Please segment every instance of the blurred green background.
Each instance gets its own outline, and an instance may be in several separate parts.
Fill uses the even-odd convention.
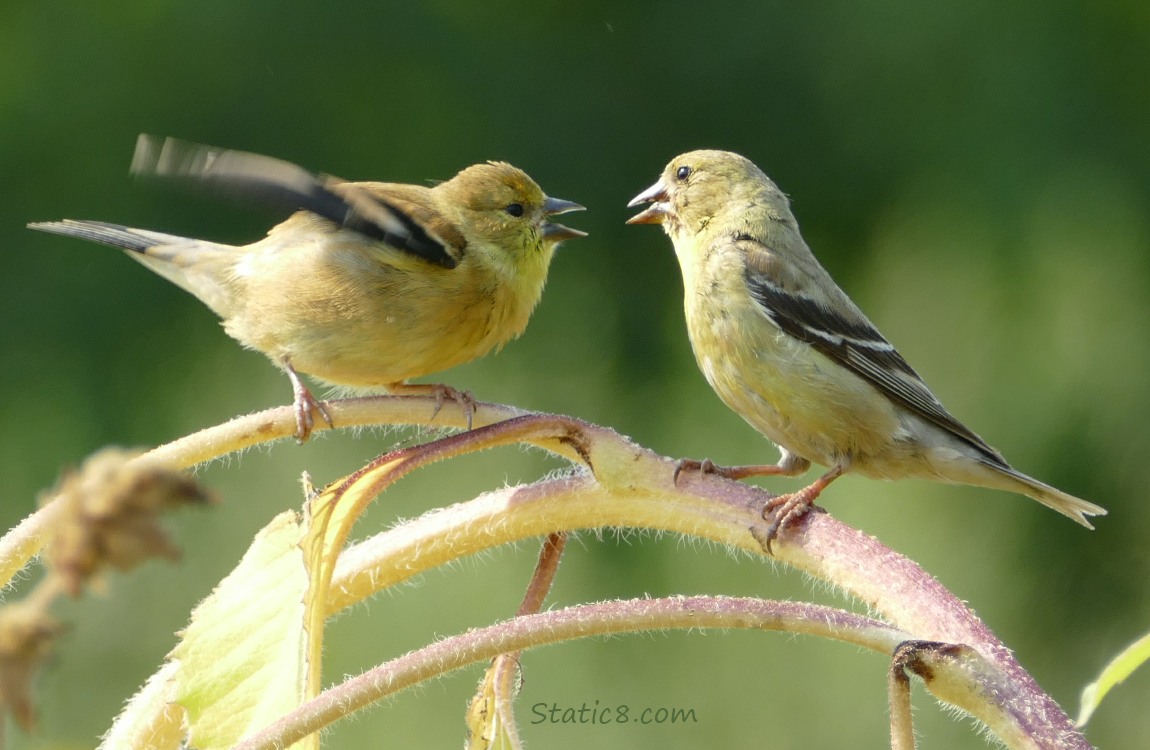
[[[0,514],[12,526],[60,471],[103,445],[150,446],[290,398],[289,382],[259,355],[241,350],[197,301],[112,250],[24,230],[27,221],[85,217],[239,243],[257,239],[279,216],[136,182],[126,172],[139,131],[276,155],[347,179],[442,180],[474,161],[503,158],[529,171],[548,192],[589,206],[569,222],[591,235],[563,247],[531,327],[503,352],[443,376],[480,398],[573,415],[613,427],[660,453],[732,463],[774,461],[774,449],[715,398],[696,369],[684,331],[677,266],[668,240],[654,227],[625,227],[626,205],[676,153],[705,146],[740,151],[761,165],[788,194],[815,254],[955,412],[1024,470],[1111,509],[1092,534],[1033,502],[989,490],[845,478],[822,497],[831,512],[919,562],[977,611],[1072,715],[1081,689],[1111,655],[1150,627],[1150,514],[1144,472],[1150,444],[1150,9],[1146,2],[727,2],[511,2],[247,3],[219,0],[80,3],[4,3],[0,28],[0,169],[6,185],[0,224],[4,294],[0,295],[0,463],[6,491]],[[884,658],[831,643],[762,633],[670,634],[574,644],[527,654],[520,711],[531,747],[883,747],[887,742]],[[327,434],[302,447],[286,442],[202,470],[224,504],[171,521],[186,560],[111,577],[107,591],[57,608],[71,628],[37,685],[42,729],[38,737],[11,736],[11,747],[88,748],[171,647],[192,606],[235,564],[253,533],[281,509],[300,506],[298,477],[305,468],[321,484],[349,472],[403,436]],[[329,682],[424,643],[513,613],[537,549],[526,544],[438,572],[335,621],[327,653]],[[551,604],[649,594],[722,593],[839,601],[792,572],[672,538],[585,534],[570,547]],[[477,669],[434,683],[342,725],[327,738],[332,747],[460,747]],[[535,454],[507,450],[422,471],[383,496],[357,531],[362,534],[507,482],[530,481],[556,464]],[[694,708],[697,724],[659,727],[530,725],[530,706],[539,703]],[[1086,734],[1096,745],[1150,747],[1150,670],[1142,670],[1106,700]],[[980,746],[969,721],[953,719],[917,688],[917,729],[930,748]]]

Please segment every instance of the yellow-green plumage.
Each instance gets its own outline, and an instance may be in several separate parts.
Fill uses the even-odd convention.
[[[345,225],[307,210],[298,211],[254,244],[236,247],[96,222],[66,221],[29,225],[33,228],[127,248],[129,255],[199,298],[221,317],[226,333],[286,369],[296,385],[297,406],[311,398],[296,376],[298,370],[330,383],[355,388],[401,389],[408,379],[432,374],[480,357],[521,334],[540,299],[556,244],[583,233],[549,221],[550,216],[582,207],[547,196],[523,171],[503,162],[480,163],[433,187],[384,183],[349,183],[311,175],[288,163],[254,155],[183,145],[186,155],[176,152],[193,176],[222,183],[230,180],[314,202],[338,218],[348,215]],[[422,237],[423,253],[413,251],[396,232],[406,228]],[[310,430],[310,406],[300,414],[301,438]],[[401,221],[370,223],[381,214]],[[212,164],[226,165],[226,173],[211,172]]]
[[[802,473],[813,461],[831,469],[798,496],[807,504],[834,478],[848,471],[879,478],[917,477],[1005,489],[1029,496],[1089,527],[1086,516],[1105,514],[1105,509],[1060,491],[1011,468],[997,451],[950,415],[911,368],[822,268],[803,240],[785,195],[749,160],[727,151],[695,151],[678,156],[668,164],[659,181],[630,204],[654,203],[630,223],[660,223],[671,238],[683,274],[688,331],[699,366],[721,400],[782,449],[779,465],[727,470],[732,476]]]

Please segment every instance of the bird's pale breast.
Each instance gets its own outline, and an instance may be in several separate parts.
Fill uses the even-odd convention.
[[[258,264],[260,254],[275,255],[275,262],[247,275],[247,283],[261,286],[246,297],[261,300],[261,306],[224,321],[228,332],[242,342],[279,359],[286,357],[296,369],[335,384],[366,388],[379,387],[438,372],[481,356],[521,333],[543,287],[540,281],[532,299],[529,288],[498,283],[486,266],[466,260],[454,269],[434,267],[421,259],[371,243],[345,232],[272,239],[283,241],[254,252],[248,262]],[[293,284],[282,284],[282,273],[293,273]]]
[[[860,473],[886,474],[882,464],[904,461],[908,447],[892,439],[901,429],[898,412],[886,398],[875,398],[874,387],[835,364],[808,344],[786,335],[761,311],[746,290],[739,258],[733,255],[725,258],[708,258],[683,274],[686,285],[686,314],[691,342],[698,362],[707,379],[723,401],[771,441],[798,456],[829,467],[847,458]]]

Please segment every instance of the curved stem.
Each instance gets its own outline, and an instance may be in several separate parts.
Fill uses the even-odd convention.
[[[889,654],[906,634],[877,620],[819,605],[748,598],[699,596],[605,602],[520,617],[442,640],[382,665],[330,689],[266,729],[236,745],[234,750],[255,750],[284,747],[384,697],[390,696],[425,680],[503,653],[592,636],[672,628],[747,628],[811,634],[840,640]]]
[[[532,443],[590,468],[591,472],[485,495],[464,505],[443,509],[348,550],[339,559],[326,609],[330,614],[421,569],[516,539],[581,528],[624,527],[660,529],[713,540],[759,555],[769,552],[758,543],[767,529],[761,512],[772,495],[756,488],[709,475],[685,474],[674,482],[675,463],[637,446],[611,430],[566,417],[524,413],[510,407],[480,403],[474,415],[475,425],[496,424],[379,459],[397,461],[393,468],[377,463],[376,492],[415,465],[514,441]],[[971,711],[1006,742],[1016,747],[1088,748],[1088,744],[1063,711],[1047,696],[975,614],[919,567],[872,538],[822,513],[807,513],[774,541],[773,556],[837,587],[882,613],[892,624],[922,640],[965,645],[980,658],[967,661],[967,680],[927,682],[932,692]],[[153,450],[138,460],[160,460],[177,467],[189,466],[253,444],[295,434],[294,414],[289,406],[229,422]],[[380,397],[330,402],[326,405],[337,426],[425,423],[432,415],[434,399],[419,397]],[[5,566],[21,565],[38,551],[56,504],[51,502],[0,542],[0,558]],[[437,421],[462,427],[466,419],[462,411],[447,403]],[[424,545],[405,564],[395,565],[395,555],[409,554],[420,541]]]
[[[294,407],[289,405],[270,409],[233,419],[157,447],[137,457],[134,461],[157,460],[176,469],[189,468],[262,443],[295,436],[296,427]],[[389,425],[416,425],[460,428],[466,426],[466,416],[455,402],[447,402],[432,421],[436,398],[429,396],[377,396],[326,401],[324,406],[338,428]],[[43,547],[60,511],[56,498],[51,498],[0,539],[0,586],[7,584]],[[478,427],[526,415],[525,411],[509,406],[487,403],[478,403],[472,423]],[[571,447],[560,442],[540,439],[539,446],[572,460],[578,460],[578,455]],[[330,428],[322,421],[313,430],[313,434]]]
[[[754,554],[765,554],[759,541],[767,525],[759,511],[771,496],[757,488],[709,476],[671,484],[675,463],[629,447],[616,463],[630,468],[629,480],[605,470],[604,448],[591,439],[588,454],[599,471],[596,476],[582,475],[489,492],[469,502],[442,508],[348,548],[337,563],[328,600],[329,615],[425,570],[495,546],[557,531],[619,527],[660,529],[706,539]],[[1011,747],[1088,748],[1088,743],[1057,704],[1045,694],[1009,651],[965,604],[914,563],[826,513],[809,513],[773,542],[775,557],[839,588],[878,611],[895,626],[922,640],[965,645],[979,657],[960,680],[926,682],[932,693],[971,712]]]

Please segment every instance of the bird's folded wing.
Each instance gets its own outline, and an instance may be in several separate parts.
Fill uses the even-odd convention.
[[[771,272],[778,265],[770,259],[770,252],[751,237],[737,237],[747,260],[745,278],[748,291],[766,317],[786,334],[805,342],[830,359],[868,382],[886,397],[954,435],[978,450],[992,463],[1006,465],[1002,456],[975,433],[952,416],[901,355],[843,295],[845,309],[840,311],[801,291],[785,290]]]

